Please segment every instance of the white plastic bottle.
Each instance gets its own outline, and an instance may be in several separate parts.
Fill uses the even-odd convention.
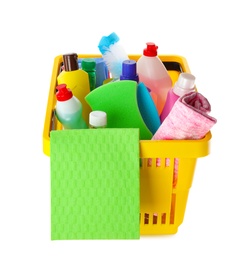
[[[160,59],[157,55],[157,51],[158,47],[152,42],[147,42],[147,48],[143,49],[143,54],[137,61],[137,72],[139,76],[139,81],[144,83],[149,90],[154,93],[157,97],[157,102],[156,106],[160,115],[165,103],[168,91],[172,88],[172,82],[171,78],[166,69],[164,65]]]
[[[177,100],[180,97],[190,92],[195,91],[195,84],[194,86],[195,80],[195,76],[190,73],[181,73],[178,78],[178,79],[174,85],[173,88],[170,89],[167,95],[167,98],[164,107],[160,116],[161,123],[163,122],[170,112],[174,104]]]
[[[102,128],[106,128],[107,124],[107,116],[106,112],[102,111],[92,111],[91,113],[90,111],[89,118],[89,128],[93,129]]]
[[[57,92],[56,93],[56,98],[57,100],[55,112],[56,112],[56,116],[60,123],[63,125],[64,129],[84,129],[88,128],[87,125],[82,116],[82,105],[80,101],[74,96],[73,95],[72,91],[68,88],[66,84],[61,84],[56,87]]]

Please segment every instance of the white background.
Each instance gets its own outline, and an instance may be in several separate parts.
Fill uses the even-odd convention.
[[[1,153],[0,168],[0,259],[35,259],[135,259],[214,259],[235,259],[234,241],[235,224],[234,199],[235,201],[234,130],[234,89],[235,53],[234,28],[235,20],[233,2],[228,0],[188,1],[184,0],[144,1],[133,0],[125,1],[92,0],[88,1],[22,1],[6,1],[0,4],[0,118],[1,124],[0,147]],[[89,53],[100,53],[97,46],[101,37],[115,31],[119,36],[123,45],[128,53],[141,53],[147,41],[154,41],[159,47],[159,54],[176,54],[186,57],[191,71],[196,77],[197,88],[210,101],[212,108],[211,115],[217,118],[218,122],[212,129],[211,154],[198,160],[193,183],[189,196],[184,221],[176,235],[164,236],[143,237],[139,240],[121,241],[50,241],[50,159],[42,153],[42,134],[52,68],[55,56],[66,52]]]

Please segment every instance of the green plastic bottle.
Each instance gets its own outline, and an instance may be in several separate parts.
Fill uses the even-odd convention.
[[[96,85],[96,63],[95,59],[91,58],[86,58],[82,60],[81,65],[82,70],[86,71],[87,72],[89,77],[90,91],[94,90]]]

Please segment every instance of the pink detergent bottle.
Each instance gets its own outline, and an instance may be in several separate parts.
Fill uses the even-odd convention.
[[[181,73],[178,78],[178,79],[174,85],[174,87],[169,90],[167,96],[166,102],[160,116],[161,124],[170,112],[174,104],[177,100],[177,99],[185,94],[196,90],[195,89],[194,83],[195,81],[195,76],[189,73]]]
[[[157,97],[157,102],[156,106],[160,115],[165,103],[168,91],[172,88],[172,81],[170,76],[168,73],[166,68],[160,59],[157,55],[158,46],[151,42],[147,42],[147,48],[143,49],[143,54],[137,61],[137,72],[139,76],[139,81],[144,83],[147,88]]]

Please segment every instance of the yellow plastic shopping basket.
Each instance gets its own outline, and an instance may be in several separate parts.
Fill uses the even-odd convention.
[[[177,232],[178,228],[183,221],[189,192],[193,179],[197,158],[208,155],[210,146],[211,132],[208,132],[204,138],[199,140],[159,140],[155,141],[149,140],[140,140],[140,159],[141,163],[140,168],[140,235],[173,234]],[[57,77],[60,71],[62,60],[62,55],[55,57],[48,99],[43,134],[43,151],[46,155],[50,156],[50,131],[63,129],[61,125],[56,119],[54,111],[56,103],[55,90],[57,83]],[[158,55],[166,67],[174,84],[181,72],[190,72],[188,64],[184,57],[176,55]],[[177,183],[173,185],[174,173],[174,167],[176,157],[178,164]],[[100,58],[102,55],[82,54],[78,54],[78,58]],[[140,55],[129,55],[129,58],[137,61]],[[151,158],[151,164],[149,164],[149,158]]]

